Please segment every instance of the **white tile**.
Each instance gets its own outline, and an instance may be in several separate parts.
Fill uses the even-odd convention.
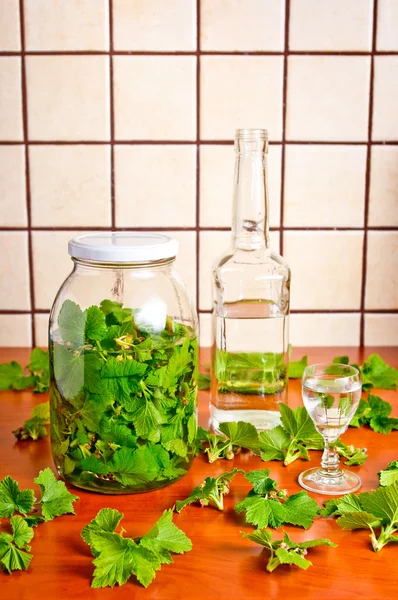
[[[115,133],[118,140],[138,139],[153,140],[194,140],[196,135],[196,58],[191,56],[117,56],[113,58],[114,64]]]
[[[49,313],[44,314],[42,313],[36,313],[34,316],[35,328],[36,342],[36,346],[40,347],[44,347],[44,348],[48,346],[48,335],[49,317]]]
[[[211,347],[212,343],[212,315],[204,313],[199,315],[200,328],[200,347]]]
[[[398,274],[397,270],[398,258],[398,232],[378,231],[368,231],[367,262],[365,305],[365,309],[396,309],[398,305]]]
[[[188,51],[196,49],[196,0],[190,0],[135,0],[113,0],[113,22],[114,46],[116,50],[151,51]]]
[[[200,148],[200,223],[201,227],[230,227],[232,222],[232,214],[234,166],[235,155],[233,146],[229,145],[202,145]]]
[[[285,162],[285,179],[284,224],[291,227],[362,227],[364,220],[365,179],[367,146],[288,145],[286,149]]]
[[[286,136],[288,140],[351,141],[367,141],[370,68],[370,58],[363,56],[290,56],[288,60],[288,84]]]
[[[284,231],[284,256],[292,270],[291,299],[291,306],[292,310],[309,309],[359,309],[361,298],[363,231],[346,231],[342,232],[324,231],[308,231],[302,232]]]
[[[212,309],[212,280],[213,282],[212,270],[214,266],[223,253],[227,251],[231,246],[232,239],[230,231],[201,231],[200,236],[199,275],[199,310],[205,310]],[[270,233],[270,247],[274,252],[279,253],[280,246],[279,233],[277,230]]]
[[[397,0],[378,0],[377,32],[377,37],[376,46],[378,51],[398,51],[398,4]]]
[[[0,254],[2,258],[0,269],[0,309],[11,310],[31,310],[30,300],[29,268],[28,259],[28,236],[27,232],[0,232]]]
[[[65,140],[100,141],[109,139],[110,120],[109,115],[109,56],[80,56],[30,56],[26,57],[29,137],[35,140]]]
[[[109,49],[109,0],[55,0],[24,0],[25,14],[26,50],[51,51],[100,51]]]
[[[233,139],[236,128],[267,128],[271,141],[280,141],[282,134],[282,108],[283,58],[279,56],[202,56],[201,61],[201,138],[209,140],[220,139],[227,140]]]
[[[61,285],[73,269],[73,263],[68,253],[68,241],[82,232],[68,231],[34,231],[32,234],[33,256],[34,289],[35,293],[35,305],[37,309],[50,309],[57,293]]]
[[[217,260],[231,245],[231,232],[209,231],[202,231],[200,234],[199,272],[199,310],[205,310],[212,309],[212,269]]]
[[[373,4],[372,0],[326,0],[291,0],[290,8],[289,45],[289,50],[340,51],[365,51],[371,49],[372,37],[372,24]]]
[[[3,57],[0,57],[0,79],[1,83],[0,106],[0,140],[5,141],[23,141],[22,107],[21,59],[18,57]]]
[[[196,232],[192,231],[175,231],[171,229],[166,233],[179,241],[179,252],[175,263],[177,271],[181,277],[186,288],[190,299],[194,307],[196,303]]]
[[[365,314],[365,346],[396,346],[398,338],[398,315],[394,314]]]
[[[373,146],[371,152],[371,168],[370,187],[369,210],[369,226],[398,226],[398,146]]]
[[[398,140],[398,56],[378,56],[374,58],[374,66],[375,70],[374,77],[373,123],[372,130],[372,139],[380,141]]]
[[[31,316],[28,314],[21,314],[17,315],[0,315],[0,347],[31,347],[32,343],[31,332]]]
[[[123,145],[115,147],[115,184],[116,206],[116,224],[120,227],[195,227],[196,203],[195,195],[196,183],[196,147],[192,145],[146,145],[132,146]]]
[[[32,219],[32,226],[66,226],[70,227],[95,226],[111,226],[110,171],[110,146],[96,145],[46,146],[29,146]]]
[[[285,0],[201,0],[201,49],[207,51],[211,50],[220,51],[281,51],[284,47],[284,34]]]
[[[21,47],[20,24],[19,4],[19,0],[2,0],[0,8],[0,51],[20,51]]]
[[[337,314],[330,313],[322,314],[299,314],[297,313],[290,316],[290,342],[294,346],[358,346],[360,339],[360,313],[344,314],[345,313]]]
[[[26,193],[25,182],[25,150],[22,145],[10,146],[0,146],[0,201],[1,205],[0,218],[0,225],[8,227],[23,227],[27,225]]]

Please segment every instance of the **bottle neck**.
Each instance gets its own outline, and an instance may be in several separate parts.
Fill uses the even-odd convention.
[[[266,163],[267,139],[237,139],[235,143],[236,156],[234,186],[233,214],[232,235],[234,248],[254,251],[259,248],[267,248],[269,244],[268,213],[267,167]]]

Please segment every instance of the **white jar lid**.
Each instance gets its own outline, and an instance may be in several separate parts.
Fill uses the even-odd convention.
[[[124,262],[129,263],[137,263],[154,261],[176,257],[179,245],[178,241],[165,235],[142,232],[96,232],[98,233],[83,234],[76,237],[69,241],[68,246],[68,251],[71,256],[77,258],[101,262],[114,263]]]

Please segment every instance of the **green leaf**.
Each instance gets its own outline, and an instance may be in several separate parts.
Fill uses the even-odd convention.
[[[19,379],[22,375],[22,368],[20,364],[15,361],[11,361],[13,362],[2,364],[0,366],[0,390],[7,390],[12,389],[14,382]]]
[[[132,449],[123,447],[116,451],[111,461],[108,463],[109,471],[112,472],[116,480],[127,486],[132,486],[153,481],[159,473],[160,469],[156,454],[150,446],[143,446],[133,451]]]
[[[280,425],[270,430],[261,432],[259,435],[259,448],[261,457],[263,461],[276,460],[284,460],[285,453],[290,443],[290,437]]]
[[[393,429],[398,429],[398,418],[393,418],[385,417],[379,416],[381,417],[375,417],[371,419],[369,425],[375,432],[383,434],[390,434]]]
[[[198,378],[198,386],[199,390],[205,390],[210,389],[210,383],[211,379],[209,374],[205,373],[199,373]]]
[[[101,461],[94,455],[90,455],[89,457],[85,458],[80,461],[80,465],[82,470],[90,472],[101,475],[107,475],[110,469],[108,465]]]
[[[34,536],[34,532],[32,528],[28,525],[22,517],[18,516],[15,516],[10,519],[10,523],[12,528],[14,541],[15,545],[19,548],[24,548],[31,540]]]
[[[289,362],[288,373],[288,377],[291,379],[303,378],[302,377],[305,369],[308,365],[308,356],[306,355],[299,360],[297,361],[291,361]]]
[[[347,459],[347,460],[343,462],[347,465],[361,465],[366,461],[368,457],[366,453],[366,448],[357,448],[352,445],[345,445],[339,438],[336,442],[335,447],[339,455]]]
[[[252,424],[241,421],[237,422],[227,422],[219,424],[219,430],[228,437],[231,444],[250,449],[256,449],[258,446],[258,434],[256,428]]]
[[[354,494],[347,494],[341,498],[337,499],[337,508],[339,513],[342,514],[350,512],[354,512],[361,511],[362,507],[358,496]]]
[[[104,312],[96,306],[91,306],[84,312],[85,318],[85,327],[84,331],[85,337],[91,340],[98,341],[102,340],[107,334],[107,329]]]
[[[256,529],[255,531],[248,534],[244,532],[241,532],[242,536],[271,550],[272,548],[272,533],[265,529]]]
[[[172,508],[164,511],[162,515],[152,528],[140,541],[140,545],[151,550],[166,550],[175,553],[181,554],[192,549],[192,542],[181,529],[180,529],[172,522],[173,512]]]
[[[360,529],[367,528],[371,530],[374,527],[378,527],[380,524],[380,520],[376,519],[373,515],[367,512],[361,511],[355,512],[349,512],[345,513],[336,520],[337,524],[343,529]]]
[[[15,516],[9,521],[13,532],[12,536],[5,533],[0,533],[0,563],[3,570],[9,573],[15,570],[27,570],[33,556],[24,551],[30,549],[28,544],[34,535],[33,529],[27,524],[23,518],[19,516]]]
[[[167,509],[147,534],[136,542],[131,538],[126,538],[119,534],[109,531],[113,527],[117,526],[122,515],[116,511],[104,514],[102,510],[93,521],[82,530],[83,539],[90,545],[95,558],[93,562],[95,569],[92,587],[96,588],[105,587],[113,587],[116,583],[122,585],[127,582],[131,575],[135,575],[140,583],[145,587],[151,583],[162,564],[169,564],[173,562],[170,553],[182,553],[191,549],[192,545],[189,539],[172,521],[172,511]],[[100,522],[105,520],[105,528]]]
[[[49,467],[39,472],[39,475],[33,481],[40,486],[41,494],[41,498],[39,502],[41,506],[43,516],[46,521],[51,521],[54,517],[69,513],[74,514],[73,503],[78,497],[70,493],[67,489],[64,482],[56,479],[53,472]]]
[[[270,469],[261,469],[259,470],[254,470],[246,473],[245,477],[252,485],[255,493],[260,495],[264,495],[272,490],[277,488],[277,482],[269,477]]]
[[[291,565],[293,564],[305,570],[310,566],[313,564],[308,560],[304,558],[297,553],[293,550],[287,550],[283,548],[278,548],[275,552],[280,564],[286,564]]]
[[[70,351],[64,346],[57,344],[54,349],[54,373],[57,385],[64,397],[69,400],[75,397],[82,389],[84,381],[84,357],[80,353],[75,354]]]
[[[374,515],[385,523],[390,523],[395,524],[398,528],[398,482],[385,487],[380,487],[376,490],[372,492],[366,492],[359,494],[359,500],[363,508],[363,510]]]
[[[319,511],[319,507],[316,501],[311,498],[304,490],[289,497],[284,504],[285,514],[285,522],[308,529],[312,524]]]
[[[25,515],[32,510],[34,501],[34,493],[32,489],[26,489],[21,491],[17,482],[9,476],[6,476],[0,483],[0,517],[11,517],[15,511]]]
[[[48,435],[45,425],[47,421],[38,417],[34,417],[25,421],[22,427],[12,431],[15,437],[19,440],[29,440],[36,441]]]
[[[398,481],[398,460],[390,462],[386,469],[382,470],[378,473],[380,484],[382,486],[387,486],[392,484]]]
[[[338,505],[338,499],[331,499],[326,501],[325,501],[323,506],[325,507],[320,510],[320,515],[325,518],[331,516],[335,516],[333,515],[339,514]]]
[[[29,375],[31,376],[23,376],[17,379],[13,382],[13,389],[19,391],[27,389],[35,385],[36,383],[36,377]]]
[[[48,352],[43,350],[40,348],[34,348],[31,353],[30,358],[29,370],[34,374],[39,373],[43,371],[48,371],[49,367],[49,359]]]
[[[229,484],[237,473],[244,474],[244,471],[240,469],[235,468],[221,474],[217,478],[207,477],[201,485],[196,487],[186,499],[176,502],[176,511],[179,513],[186,506],[195,502],[199,501],[202,506],[207,506],[208,504],[212,504],[220,510],[223,510],[223,496],[229,492]]]
[[[92,546],[91,535],[94,531],[95,533],[108,532],[112,533],[115,531],[124,515],[115,509],[108,508],[104,508],[99,511],[94,519],[87,525],[83,529],[81,533],[82,538],[88,545]]]
[[[337,356],[331,361],[334,363],[346,365],[349,365],[350,361],[349,362],[349,358],[347,355],[343,355],[341,356]]]
[[[151,400],[148,400],[144,397],[135,397],[129,404],[128,419],[132,421],[138,436],[144,438],[148,438],[157,430],[158,426],[165,422],[164,418]]]
[[[119,401],[124,402],[129,399],[133,387],[146,371],[148,365],[132,360],[133,361],[126,360],[119,362],[113,357],[110,357],[104,365],[101,375],[103,382],[103,387]]]
[[[169,388],[176,384],[179,379],[189,367],[192,361],[192,357],[190,351],[190,341],[187,337],[181,346],[176,348],[168,363],[164,379],[163,385],[165,388]]]
[[[284,523],[285,517],[285,510],[284,505],[275,500],[271,500],[258,496],[249,496],[245,499],[236,505],[235,509],[238,514],[246,510],[245,521],[261,528],[269,527],[277,528]]]
[[[58,319],[59,330],[61,337],[64,342],[70,342],[76,346],[83,345],[84,341],[85,320],[85,316],[81,309],[77,304],[70,300],[65,300],[61,308]]]
[[[369,387],[373,387],[385,389],[397,389],[398,370],[389,365],[377,354],[371,354],[364,363],[361,369],[362,380],[364,389],[368,389]]]

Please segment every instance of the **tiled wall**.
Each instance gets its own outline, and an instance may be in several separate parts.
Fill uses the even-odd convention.
[[[395,344],[398,336],[397,257],[398,213],[398,0],[70,0],[0,0],[0,345],[45,344],[48,311],[59,285],[71,267],[66,241],[80,231],[101,229],[168,230],[181,241],[180,270],[201,313],[202,343],[209,343],[211,298],[209,270],[218,253],[228,245],[234,156],[232,143],[235,127],[268,127],[271,142],[269,154],[272,244],[286,257],[293,270],[291,336],[293,344]]]

